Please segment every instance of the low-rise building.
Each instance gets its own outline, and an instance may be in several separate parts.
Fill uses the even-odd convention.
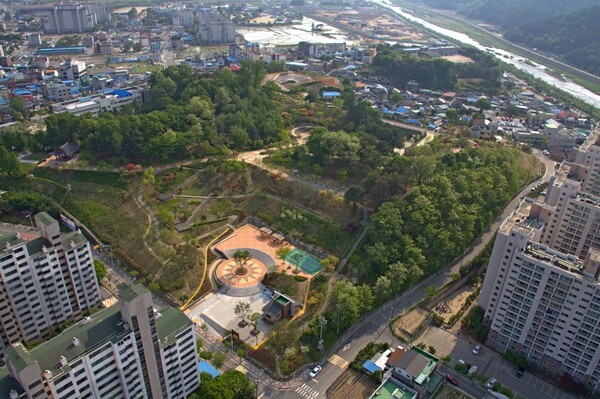
[[[64,62],[60,64],[58,69],[59,73],[59,77],[64,80],[77,80],[87,75],[87,67],[85,61],[80,61],[73,59],[69,59]]]

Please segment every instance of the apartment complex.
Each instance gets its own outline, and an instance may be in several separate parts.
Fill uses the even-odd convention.
[[[528,199],[503,224],[498,232],[478,303],[485,311],[484,321],[489,328],[487,343],[500,352],[516,351],[543,369],[559,374],[568,373],[595,392],[600,389],[600,240],[598,236],[600,219],[600,199],[597,195],[600,152],[599,142],[595,136],[578,150],[575,163],[565,163],[551,180],[543,203]]]
[[[45,34],[56,34],[79,33],[94,30],[96,25],[108,19],[108,14],[103,3],[59,3],[50,8],[44,9],[41,14],[42,28]]]
[[[209,11],[199,11],[196,16],[199,27],[198,28],[198,36],[202,44],[212,45],[213,44],[218,44],[235,43],[235,25],[229,20],[225,19],[222,15],[217,12]]]
[[[199,386],[196,345],[193,324],[178,308],[168,308],[158,311],[154,310],[150,292],[140,284],[120,286],[120,303],[87,318],[58,336],[28,351],[22,344],[13,344],[5,350],[6,367],[0,369],[0,398],[36,398],[67,399],[73,398],[88,399],[122,398],[133,399],[149,398],[184,399]]]
[[[89,313],[90,309],[98,304],[100,300],[90,244],[79,230],[61,235],[58,222],[46,213],[42,212],[34,216],[41,237],[28,241],[23,240],[19,233],[0,236],[0,349],[14,342],[33,342],[46,339],[52,336],[67,322],[80,318]]]

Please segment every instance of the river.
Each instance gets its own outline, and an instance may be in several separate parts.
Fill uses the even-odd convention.
[[[545,71],[545,67],[531,61],[526,58],[501,49],[486,47],[481,44],[466,34],[458,32],[438,26],[415,16],[407,12],[403,9],[393,5],[389,0],[371,0],[371,1],[389,9],[407,20],[421,25],[427,29],[449,38],[455,41],[475,47],[483,51],[489,50],[491,55],[492,54],[504,62],[511,64],[520,69],[527,72],[537,78],[576,97],[597,108],[600,108],[600,96],[577,84],[571,81],[565,81],[549,74]],[[536,65],[529,65],[526,61]]]

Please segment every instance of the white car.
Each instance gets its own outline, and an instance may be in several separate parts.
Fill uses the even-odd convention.
[[[488,389],[491,389],[497,381],[495,377],[494,379],[493,377],[489,379],[486,385]]]
[[[309,374],[309,378],[313,379],[314,378],[317,376],[322,369],[322,367],[320,366],[316,366],[316,367],[312,369],[312,370]]]
[[[473,348],[472,353],[473,355],[477,355],[479,354],[481,350],[481,347],[482,346],[478,345]]]

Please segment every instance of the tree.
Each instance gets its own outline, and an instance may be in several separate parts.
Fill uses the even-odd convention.
[[[211,379],[203,379],[199,391],[191,395],[188,399],[255,399],[254,387],[249,379],[241,372],[237,370],[228,370],[221,375]]]
[[[102,280],[106,275],[107,273],[104,263],[98,260],[94,260],[94,267],[96,275],[98,281]]]
[[[261,314],[257,312],[253,313],[249,316],[250,325],[251,324],[253,328],[252,333],[257,334],[258,332],[257,326],[261,316]]]
[[[353,209],[353,213],[356,213],[357,205],[362,202],[364,198],[365,192],[363,188],[359,186],[354,185],[350,187],[347,190],[344,195],[344,199],[347,204],[351,202]]]
[[[459,118],[458,119],[458,114],[456,110],[452,108],[445,110],[446,117],[449,118],[447,119],[453,123],[457,122]]]
[[[155,172],[154,168],[151,166],[144,171],[143,176],[143,180],[144,184],[151,186],[154,185],[155,181]]]
[[[333,291],[332,300],[332,308],[337,309],[340,319],[340,325],[345,326],[349,326],[355,323],[360,317],[363,314],[371,308],[373,301],[373,295],[370,287],[365,285],[357,286],[346,280],[341,280],[336,283]]]
[[[483,97],[481,97],[476,101],[476,105],[480,110],[480,112],[483,112],[483,110],[490,110],[491,108],[491,103],[487,98]]]
[[[321,260],[321,264],[325,269],[326,271],[331,272],[335,271],[336,267],[339,265],[340,261],[337,257],[333,255],[328,255],[325,259]]]
[[[246,319],[247,315],[250,313],[251,309],[250,303],[241,301],[235,305],[234,311],[235,315],[241,318],[242,320],[242,325],[244,326],[247,324]]]
[[[20,97],[16,96],[17,97],[12,98],[9,103],[10,108],[13,112],[17,112],[23,116],[23,117],[27,117],[29,108],[27,102]]]
[[[133,44],[133,51],[136,52],[141,52],[143,48],[142,44],[141,42],[137,42]]]
[[[435,287],[433,286],[427,286],[426,288],[425,286],[426,298],[428,300],[432,299],[435,295],[437,291]]]
[[[235,272],[236,274],[243,275],[247,273],[247,271],[246,267],[247,263],[252,257],[251,253],[249,251],[245,250],[238,250],[233,254],[233,258],[238,267]]]
[[[131,19],[133,19],[137,17],[138,13],[136,8],[134,7],[132,7],[127,13],[128,17]]]
[[[223,366],[227,357],[223,352],[219,351],[212,357],[211,361],[212,365],[216,368],[219,369]]]
[[[123,43],[123,51],[125,52],[129,52],[133,47],[133,43],[132,45],[131,41],[127,41]]]
[[[282,261],[282,265],[285,265],[285,261],[288,254],[292,251],[290,247],[284,246],[286,247],[281,247],[276,250],[276,257]]]
[[[4,146],[0,146],[0,173],[4,173],[10,176],[19,175],[22,173],[21,165],[18,159],[15,154],[7,150]]]
[[[300,263],[301,259],[300,254],[297,252],[290,255],[290,261],[289,263],[294,265],[295,267],[294,271],[293,272],[294,274],[298,274],[300,271],[298,264]]]

